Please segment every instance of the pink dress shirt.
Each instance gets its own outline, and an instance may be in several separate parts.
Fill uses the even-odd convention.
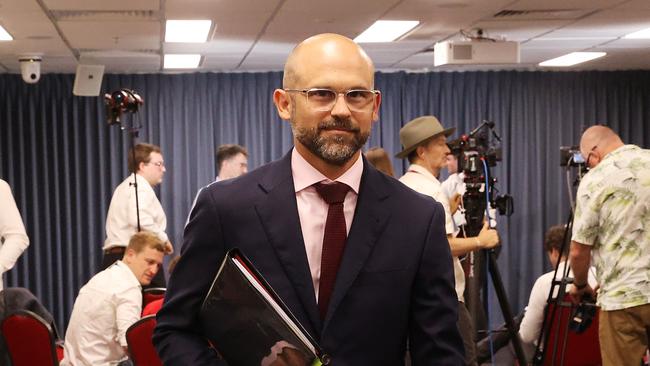
[[[291,166],[302,233],[316,297],[318,300],[318,293],[321,265],[322,245],[326,220],[329,206],[318,194],[312,184],[320,182],[328,183],[332,181],[326,177],[304,159],[294,147],[291,158]],[[344,203],[344,211],[347,233],[349,233],[356,207],[361,177],[363,169],[363,161],[360,153],[357,161],[342,175],[334,181],[347,184],[351,189],[347,194]]]

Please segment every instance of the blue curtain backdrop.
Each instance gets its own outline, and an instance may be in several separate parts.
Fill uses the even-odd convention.
[[[458,127],[455,137],[472,129],[485,119],[494,121],[503,141],[503,161],[494,170],[501,192],[508,192],[515,197],[515,215],[498,220],[504,245],[498,261],[512,308],[518,313],[525,305],[534,279],[549,268],[542,249],[543,233],[548,226],[565,222],[569,207],[564,172],[559,166],[559,146],[576,144],[584,127],[597,123],[607,124],[620,133],[625,142],[650,146],[650,71],[605,72],[498,72],[377,73],[376,86],[384,94],[379,121],[375,124],[368,146],[381,146],[393,154],[400,150],[398,132],[403,124],[420,115],[435,114],[446,127]],[[115,126],[107,126],[102,97],[78,97],[72,96],[73,74],[45,74],[36,85],[25,84],[19,75],[0,74],[0,178],[9,181],[32,242],[13,270],[5,275],[5,286],[27,286],[51,309],[61,329],[65,329],[78,289],[96,272],[101,256],[105,218],[113,188],[127,175],[126,154],[130,143],[128,133]],[[103,93],[123,88],[135,89],[146,101],[138,114],[125,116],[124,122],[140,124],[139,140],[161,145],[168,171],[158,193],[168,218],[168,232],[178,250],[182,242],[182,229],[196,190],[214,180],[214,149],[222,143],[239,143],[249,148],[251,169],[280,157],[292,147],[290,124],[277,118],[271,97],[273,89],[281,86],[281,73],[205,73],[170,75],[105,75]],[[398,175],[406,169],[403,160],[393,160]]]

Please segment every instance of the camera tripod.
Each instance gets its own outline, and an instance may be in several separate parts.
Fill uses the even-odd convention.
[[[543,320],[532,365],[544,365],[550,356],[551,364],[559,361],[562,365],[567,351],[568,332],[582,333],[589,328],[596,311],[595,300],[591,298],[585,299],[576,306],[573,302],[565,301],[566,289],[569,284],[573,283],[573,278],[570,277],[570,268],[568,264],[568,260],[564,260],[563,265],[560,265],[562,253],[566,253],[573,222],[573,216],[571,212],[565,228],[558,263],[553,263],[555,268],[543,315]],[[562,321],[556,320],[568,315],[570,319],[562,329]],[[561,266],[562,275],[559,280],[558,275]],[[562,339],[561,346],[558,342]]]
[[[481,329],[490,329],[485,317],[489,313],[487,272],[490,275],[505,323],[508,336],[514,348],[517,359],[520,365],[526,365],[526,357],[518,333],[518,327],[515,323],[513,314],[511,310],[496,259],[496,249],[482,249],[478,251],[469,253],[469,267],[467,272],[466,292],[465,296],[469,311],[472,317],[477,336]],[[465,235],[469,237],[478,236],[484,221],[491,222],[488,207],[492,206],[497,200],[492,199],[495,180],[491,178],[490,171],[485,159],[480,159],[483,166],[483,176],[476,173],[465,176],[466,191],[462,198],[465,209],[465,215],[467,223],[464,228]],[[512,199],[508,198],[510,209],[500,213],[508,215],[512,214]],[[489,330],[485,333],[490,337]]]
[[[518,326],[515,324],[514,317],[509,304],[496,259],[496,254],[494,249],[482,249],[476,252],[470,253],[470,267],[468,273],[466,291],[466,302],[474,323],[474,327],[477,333],[482,329],[487,329],[487,323],[484,315],[488,313],[488,300],[487,296],[488,286],[486,272],[489,272],[499,303],[502,314],[505,321],[508,337],[511,341],[515,351],[516,357],[520,365],[526,365],[526,357],[518,335]],[[469,236],[476,236],[480,230],[467,230]],[[483,296],[481,300],[481,289]]]

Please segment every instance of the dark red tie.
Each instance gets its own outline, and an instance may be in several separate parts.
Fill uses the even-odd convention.
[[[340,264],[344,249],[347,236],[346,229],[346,223],[343,208],[343,204],[346,194],[351,188],[345,184],[336,182],[331,184],[316,183],[314,186],[323,200],[329,205],[323,240],[318,302],[320,312],[321,320],[324,320],[334,286],[338,269]]]

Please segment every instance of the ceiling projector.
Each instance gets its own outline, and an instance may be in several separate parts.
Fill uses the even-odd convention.
[[[451,65],[473,65],[496,64],[515,64],[520,62],[520,50],[518,42],[487,39],[476,39],[472,40],[448,41],[436,43],[434,46],[434,66]]]

